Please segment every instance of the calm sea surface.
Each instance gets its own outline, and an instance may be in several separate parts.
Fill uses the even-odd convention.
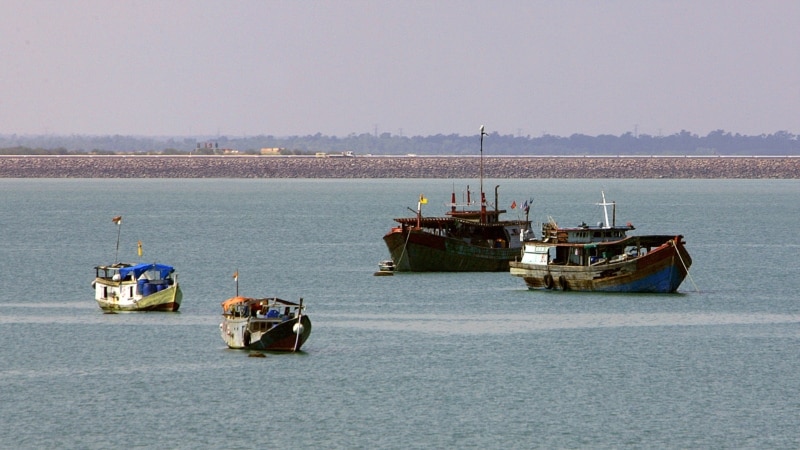
[[[388,256],[381,238],[397,217],[406,216],[421,192],[431,199],[423,213],[441,215],[451,190],[478,189],[477,180],[0,180],[0,448],[620,448],[800,448],[800,232],[800,183],[796,180],[484,180],[489,200],[494,202],[494,186],[500,185],[500,207],[535,198],[531,218],[537,225],[551,216],[564,226],[601,221],[600,190],[617,203],[617,222],[632,222],[640,233],[683,233],[695,263],[677,295],[620,295],[527,291],[522,280],[503,273],[373,275],[378,261]],[[250,358],[245,352],[226,349],[219,336],[220,302],[236,293],[232,273],[238,270],[242,295],[305,299],[314,329],[302,353]],[[185,293],[180,313],[101,314],[90,287],[95,265],[114,261],[117,229],[110,218],[122,214],[120,260],[137,262],[136,242],[142,240],[145,260],[175,265]]]

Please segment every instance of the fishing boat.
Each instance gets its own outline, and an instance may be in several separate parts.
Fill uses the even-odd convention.
[[[607,202],[602,192],[604,221],[593,227],[584,223],[576,227],[561,227],[551,218],[543,224],[540,238],[531,237],[524,240],[521,260],[510,263],[510,274],[523,279],[529,289],[540,289],[608,292],[675,293],[688,274],[692,262],[682,235],[654,235],[628,236],[628,232],[636,228],[629,222],[623,226],[616,226],[616,202]],[[608,206],[612,206],[612,219],[609,223]]]
[[[303,313],[305,309],[302,297],[297,303],[275,297],[269,298],[252,298],[239,296],[239,275],[237,270],[233,275],[236,285],[236,295],[221,303],[223,319],[219,326],[221,337],[229,348],[268,351],[299,351],[311,333],[311,322],[308,316]]]
[[[183,297],[174,267],[165,264],[151,263],[132,264],[124,263],[116,263],[111,265],[100,265],[95,267],[96,277],[93,284],[95,291],[95,299],[103,311],[178,311]]]
[[[95,294],[95,299],[101,309],[106,312],[127,311],[178,311],[182,300],[182,292],[173,266],[156,263],[141,263],[137,264],[118,262],[119,244],[119,239],[122,220],[122,216],[116,216],[111,220],[118,226],[117,241],[117,250],[114,264],[95,266],[95,278],[92,284]],[[138,255],[142,257],[142,247],[139,241],[138,248]]]
[[[309,336],[312,328],[310,319],[304,312],[303,299],[297,303],[277,298],[254,298],[237,296],[222,302],[223,318],[219,326],[221,337],[229,348],[270,351],[287,351],[292,352],[299,351]]]
[[[531,226],[526,214],[525,220],[502,220],[501,216],[508,211],[499,208],[498,186],[495,187],[495,200],[493,209],[488,207],[483,186],[483,138],[486,134],[483,125],[480,130],[481,143],[480,178],[480,207],[473,202],[471,193],[467,187],[465,203],[457,203],[455,189],[451,195],[451,202],[444,205],[450,209],[439,217],[423,217],[422,206],[429,202],[425,195],[420,195],[414,217],[394,218],[397,223],[383,238],[397,272],[484,272],[509,270],[509,263],[518,259],[522,245],[521,234]],[[517,208],[514,201],[512,209]]]

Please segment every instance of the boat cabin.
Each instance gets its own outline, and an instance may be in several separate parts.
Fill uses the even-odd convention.
[[[297,303],[275,298],[264,298],[260,299],[241,297],[234,297],[222,303],[223,315],[227,318],[248,318],[258,322],[269,323],[279,323],[296,317],[299,312],[303,309],[302,302]]]
[[[174,268],[165,264],[147,263],[133,265],[125,263],[117,263],[108,265],[95,266],[96,274],[95,287],[97,291],[96,298],[103,299],[114,297],[122,299],[127,298],[141,298],[170,287],[174,284],[173,274]]]
[[[414,229],[437,236],[460,239],[469,244],[489,248],[521,248],[521,231],[528,229],[528,223],[524,221],[491,221],[487,223],[481,223],[471,218],[459,217],[423,217],[421,218],[399,218],[393,219],[401,225],[397,231],[401,231],[405,234],[410,229]]]

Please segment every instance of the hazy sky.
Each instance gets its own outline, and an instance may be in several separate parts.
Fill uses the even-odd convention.
[[[701,135],[717,129],[751,135],[781,131],[800,133],[800,0],[548,1],[315,1],[69,0],[5,0],[0,25],[0,134],[259,135],[289,136],[319,133],[336,136],[377,132],[408,136],[447,134],[475,135],[483,123],[489,132],[518,135],[625,134],[669,135],[684,130]]]

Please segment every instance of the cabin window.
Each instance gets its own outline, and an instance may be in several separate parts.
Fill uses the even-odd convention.
[[[130,286],[129,290],[130,294],[129,292],[129,297],[133,297],[134,295],[134,290],[133,286]]]

